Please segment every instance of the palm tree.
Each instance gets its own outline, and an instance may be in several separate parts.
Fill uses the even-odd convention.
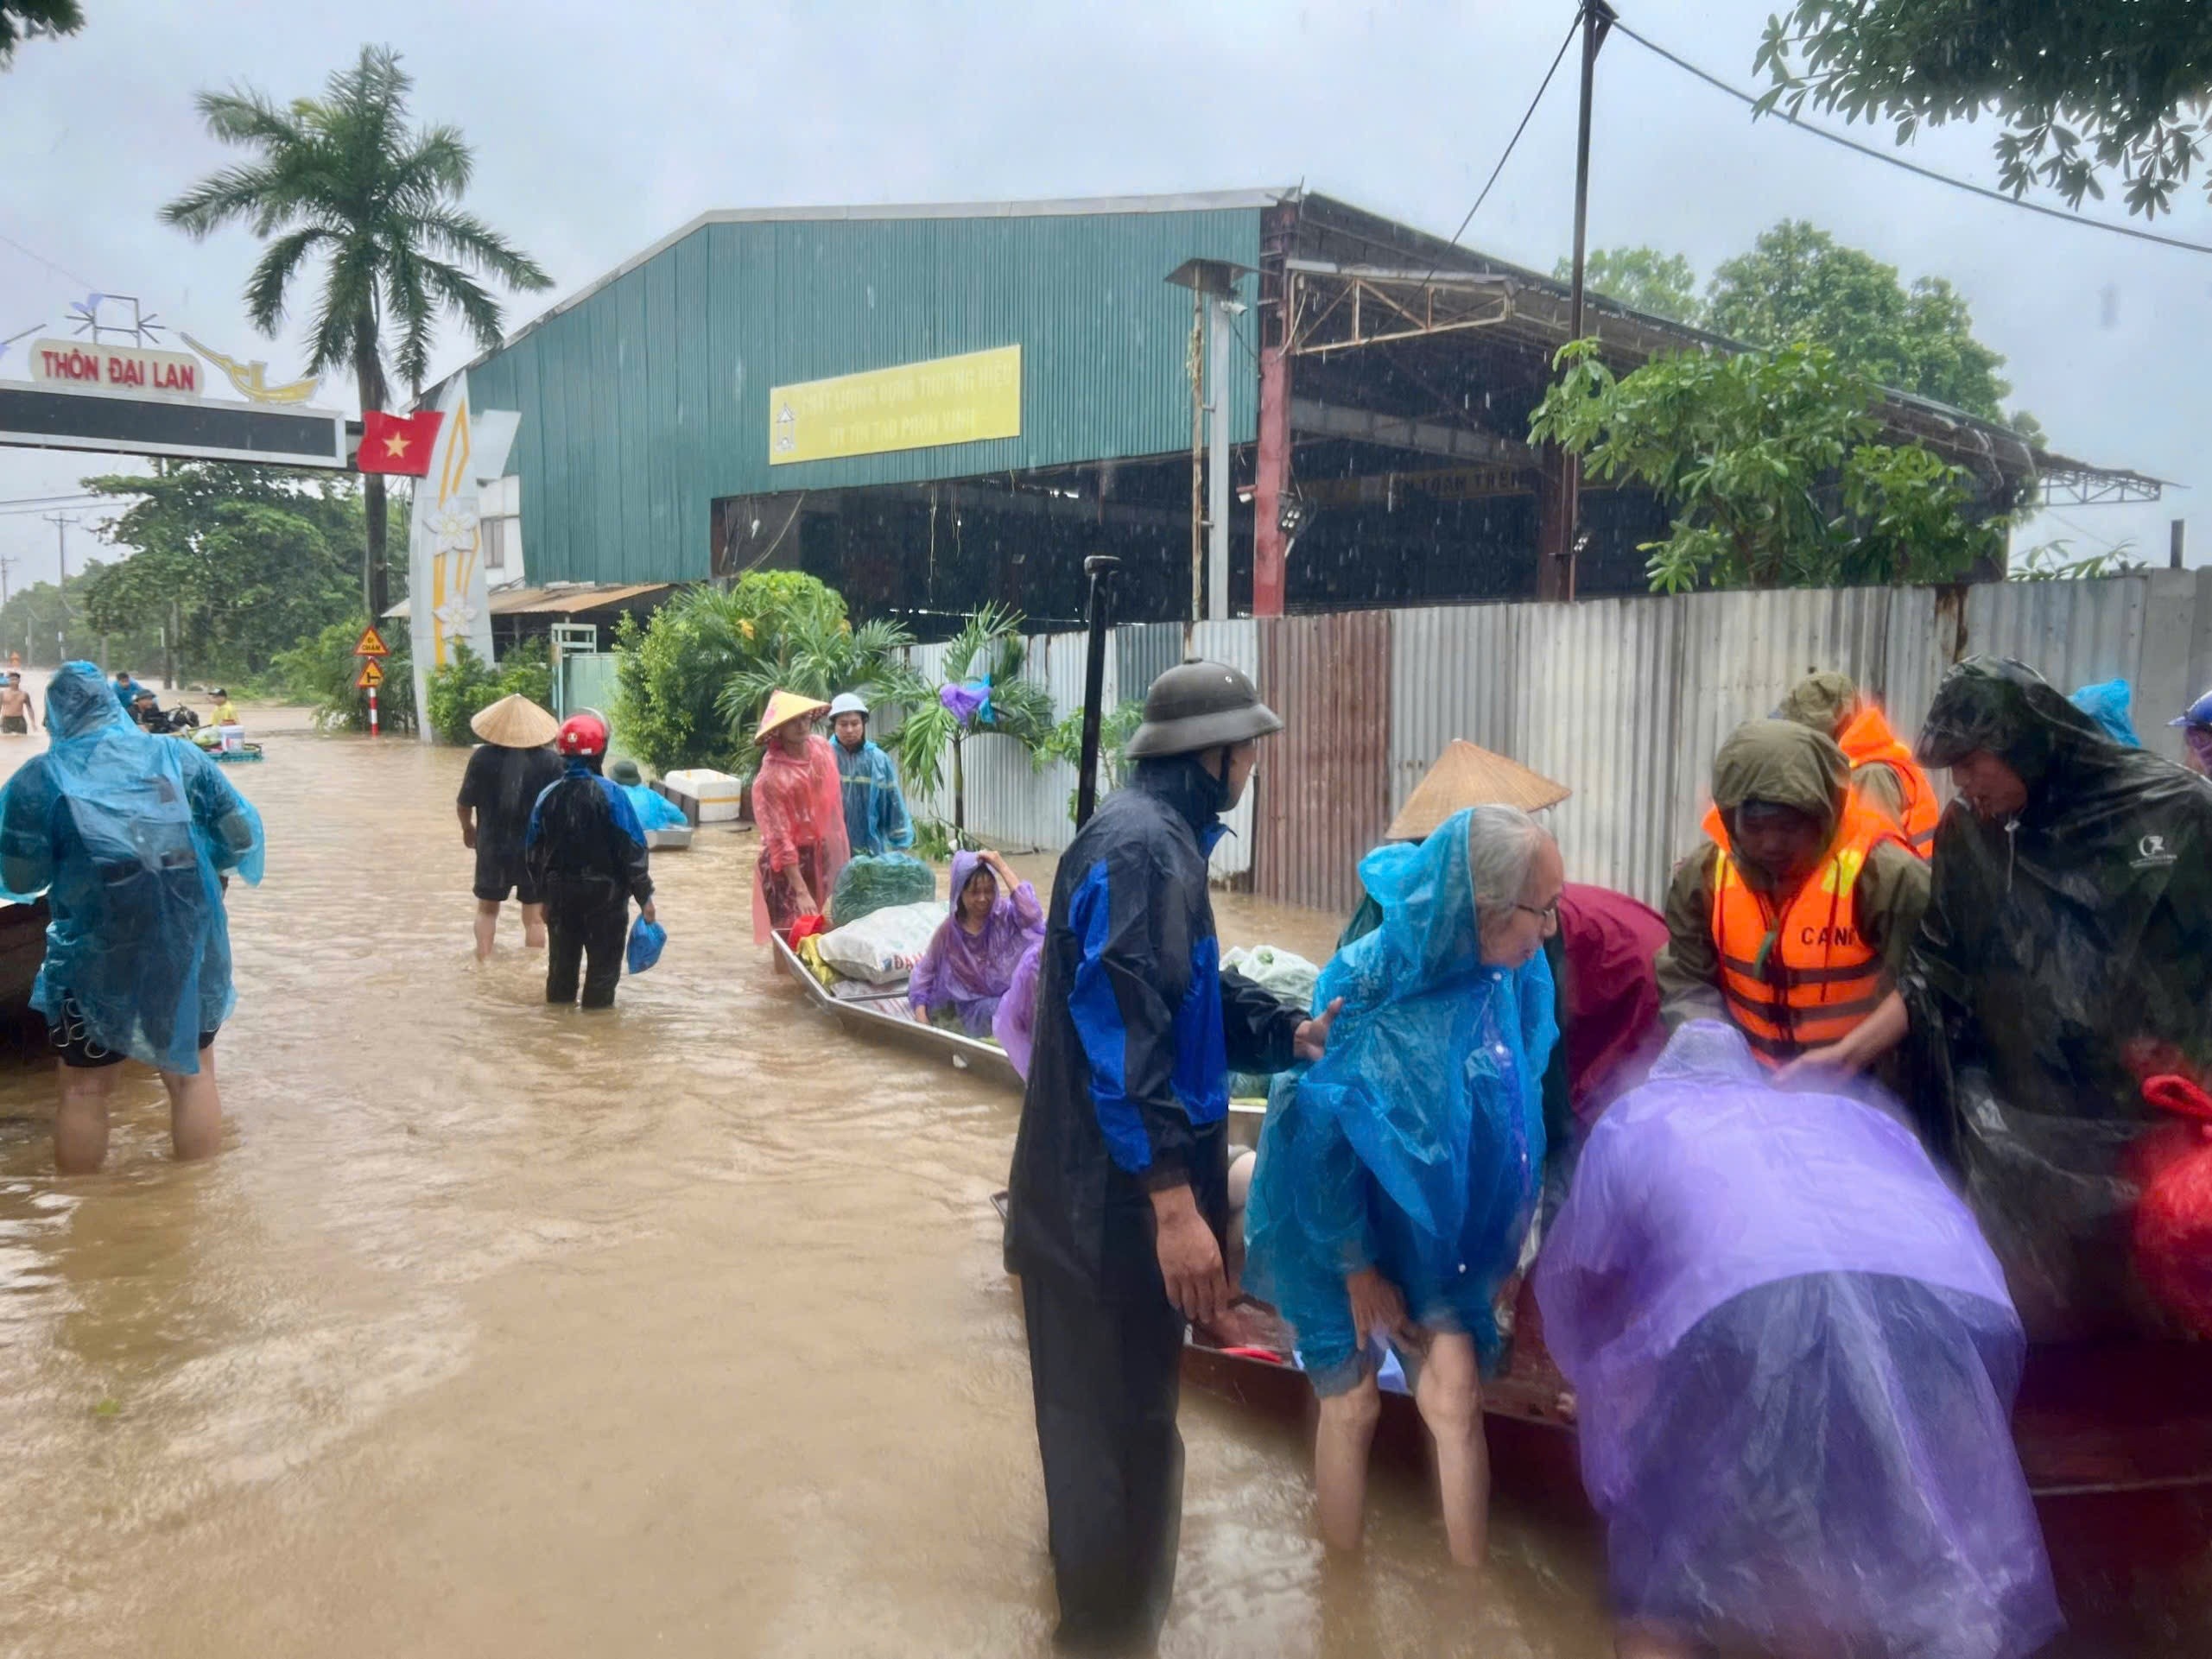
[[[473,154],[453,125],[409,128],[408,100],[413,84],[391,48],[364,47],[356,65],[331,75],[322,99],[301,99],[281,108],[252,89],[199,95],[196,106],[214,137],[256,152],[256,158],[206,179],[162,209],[162,218],[199,239],[236,220],[269,242],[244,288],[249,318],[261,332],[274,339],[286,317],[288,289],[312,255],[328,256],[311,338],[310,374],[351,368],[364,411],[387,406],[386,356],[418,402],[428,370],[432,332],[441,312],[458,312],[473,340],[488,351],[501,342],[501,307],[472,273],[483,270],[515,290],[543,290],[552,281],[533,260],[457,205],[471,178]],[[385,609],[387,504],[383,475],[365,476],[364,598],[372,618]]]
[[[912,637],[900,623],[878,617],[853,629],[843,616],[807,611],[783,619],[780,627],[765,617],[757,619],[747,661],[728,677],[718,696],[716,708],[740,749],[751,746],[754,725],[776,689],[785,689],[825,701],[846,690],[860,693],[878,718],[892,709],[911,709],[932,700],[935,690],[903,662],[900,653]]]
[[[969,615],[948,646],[941,670],[946,682],[956,686],[987,678],[990,689],[988,713],[957,714],[939,697],[929,697],[885,741],[910,795],[923,798],[935,793],[942,777],[947,749],[950,750],[956,839],[966,842],[963,744],[973,736],[998,735],[1011,738],[1034,757],[1049,743],[1053,727],[1052,701],[1047,690],[1022,676],[1026,651],[1021,614],[994,604]]]

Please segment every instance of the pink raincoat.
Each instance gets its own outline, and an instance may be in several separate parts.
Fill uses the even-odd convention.
[[[830,742],[819,736],[810,736],[803,756],[794,757],[778,743],[765,750],[752,788],[752,813],[763,842],[754,883],[755,942],[766,945],[771,932],[822,908],[850,854],[845,823],[840,773]]]

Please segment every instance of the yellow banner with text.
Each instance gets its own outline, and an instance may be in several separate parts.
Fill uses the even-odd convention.
[[[773,465],[1018,436],[1021,431],[1021,346],[1015,345],[776,388],[770,392],[770,460]]]

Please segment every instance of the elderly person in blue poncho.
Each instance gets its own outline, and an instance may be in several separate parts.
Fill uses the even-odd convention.
[[[230,871],[257,883],[264,858],[260,818],[212,763],[191,744],[137,731],[93,664],[78,662],[57,670],[48,695],[48,751],[29,761],[0,791],[0,889],[18,902],[48,892],[52,920],[32,1004],[47,1016],[60,1061],[55,1162],[63,1175],[97,1171],[108,1147],[108,1105],[121,1060],[134,1059],[158,1070],[171,1102],[173,1147],[178,1158],[202,1157],[218,1149],[221,1118],[211,1045],[234,1004],[221,881]]]
[[[1326,1056],[1299,1077],[1279,1081],[1262,1137],[1247,1217],[1247,1285],[1275,1303],[1296,1332],[1299,1355],[1321,1400],[1315,1459],[1321,1529],[1332,1548],[1355,1549],[1360,1540],[1368,1452],[1380,1408],[1377,1362],[1382,1340],[1397,1347],[1435,1447],[1448,1543],[1455,1563],[1478,1565],[1486,1548],[1488,1476],[1479,1371],[1499,1350],[1493,1300],[1515,1268],[1539,1192],[1545,1148],[1541,1082],[1556,1038],[1554,987],[1541,947],[1556,926],[1564,871],[1551,836],[1519,809],[1492,805],[1460,811],[1420,844],[1382,846],[1361,862],[1361,881],[1385,913],[1381,927],[1340,952],[1320,977],[1315,1005],[1344,1000]]]

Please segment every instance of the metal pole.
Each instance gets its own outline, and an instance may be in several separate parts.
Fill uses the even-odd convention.
[[[67,662],[66,631],[68,611],[67,595],[66,529],[72,521],[63,513],[45,516],[56,525],[59,583],[57,591],[59,605],[57,625],[57,668]]]
[[[1202,617],[1203,554],[1201,487],[1204,408],[1201,358],[1204,296],[1201,289],[1193,288],[1193,323],[1187,362],[1192,392],[1191,551],[1191,590],[1190,620],[1195,622]]]
[[[1231,402],[1229,349],[1233,320],[1227,297],[1216,295],[1208,300],[1212,335],[1207,390],[1209,423],[1207,603],[1204,615],[1213,621],[1226,621],[1229,617],[1229,573],[1230,491],[1228,435]]]
[[[1569,328],[1570,339],[1580,339],[1584,336],[1588,203],[1594,67],[1601,44],[1617,15],[1607,0],[1584,0],[1581,16],[1583,33],[1578,123]],[[1562,530],[1557,557],[1559,568],[1551,574],[1554,591],[1546,597],[1571,601],[1575,597],[1579,513],[1580,461],[1575,453],[1562,453],[1560,482]]]
[[[2174,571],[2185,568],[2184,554],[2185,519],[2177,517],[2170,522],[2170,566]]]
[[[1090,581],[1083,718],[1076,818],[1079,829],[1090,818],[1096,806],[1106,650],[1110,631],[1112,579],[1121,561],[1112,555],[1087,556],[1083,566]]]

